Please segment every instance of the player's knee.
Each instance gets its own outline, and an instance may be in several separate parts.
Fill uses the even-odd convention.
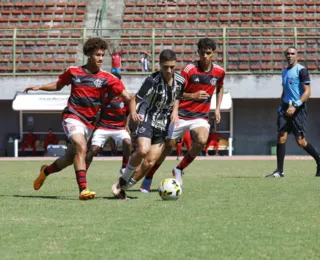
[[[132,145],[131,139],[125,138],[127,139],[123,139],[122,144],[124,146],[131,147]]]
[[[86,143],[78,143],[80,144],[76,144],[75,147],[75,153],[82,156],[85,156],[87,151],[87,147]]]
[[[137,153],[139,157],[144,158],[145,158],[145,157],[147,154],[149,150],[147,147],[140,147],[137,149]]]
[[[95,155],[99,152],[101,148],[98,146],[94,145],[93,147],[92,145],[89,151],[89,153],[90,153],[94,156]]]

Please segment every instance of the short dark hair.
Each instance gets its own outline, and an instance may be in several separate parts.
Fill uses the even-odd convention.
[[[165,49],[160,53],[159,57],[160,61],[161,64],[161,62],[170,61],[176,61],[176,55],[174,51],[170,49]]]
[[[287,49],[294,49],[298,52],[297,48],[294,46],[290,46],[286,48],[285,53],[289,50]]]
[[[47,129],[49,130],[47,131],[51,130],[52,132],[52,128],[51,127]]]
[[[120,81],[121,79],[121,75],[120,74],[116,72],[112,72],[111,74],[118,78]]]
[[[197,46],[198,44],[198,50],[205,49],[212,49],[214,52],[216,49],[217,45],[215,40],[208,38],[203,38],[199,40]]]
[[[107,45],[105,41],[98,37],[94,37],[89,39],[84,43],[83,50],[84,55],[89,55],[93,53],[96,49],[106,50],[107,49]]]

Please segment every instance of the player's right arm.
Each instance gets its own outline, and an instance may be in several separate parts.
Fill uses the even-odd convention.
[[[64,86],[69,85],[72,83],[72,77],[71,72],[69,67],[65,72],[60,75],[58,81],[42,85],[34,85],[30,86],[25,89],[24,88],[24,93],[26,93],[31,90],[34,91],[40,91],[38,90],[47,91],[60,91]]]
[[[28,93],[28,91],[33,90],[31,91],[36,91],[40,90],[45,91],[57,91],[61,90],[64,86],[59,84],[58,82],[54,82],[50,83],[42,85],[32,85],[24,89],[23,93]]]

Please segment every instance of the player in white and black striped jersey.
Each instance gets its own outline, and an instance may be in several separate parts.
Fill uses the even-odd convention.
[[[125,190],[128,181],[142,161],[154,160],[160,156],[165,146],[165,142],[170,124],[175,124],[178,120],[178,113],[179,99],[182,99],[183,91],[186,80],[174,71],[176,64],[176,56],[173,50],[165,49],[160,54],[160,70],[148,76],[137,93],[135,98],[130,103],[130,108],[134,111],[136,104],[142,100],[147,104],[143,115],[139,115],[141,121],[136,130],[137,144],[137,149],[132,155],[123,175],[117,181],[112,187],[112,192],[117,198],[126,199]],[[136,117],[136,111],[130,115]]]

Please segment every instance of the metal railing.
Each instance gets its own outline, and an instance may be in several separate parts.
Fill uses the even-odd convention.
[[[48,55],[54,58],[58,55],[54,53],[55,48],[69,48],[69,43],[75,42],[79,43],[73,49],[77,49],[77,53],[68,55],[72,57],[76,57],[78,62],[85,62],[81,47],[88,38],[95,37],[96,31],[100,29],[101,38],[111,41],[113,47],[120,47],[123,51],[123,63],[125,68],[132,64],[139,68],[141,54],[147,50],[150,54],[152,71],[157,69],[159,49],[170,48],[182,52],[177,54],[178,58],[178,64],[181,68],[188,61],[183,61],[183,57],[196,58],[197,41],[201,38],[208,37],[215,39],[218,43],[217,54],[217,63],[225,69],[228,74],[271,74],[278,73],[281,66],[286,63],[282,52],[289,46],[295,45],[299,49],[300,62],[309,68],[310,73],[320,73],[320,65],[318,58],[320,43],[320,29],[316,27],[285,27],[281,28],[269,27],[262,27],[232,28],[200,28],[196,29],[184,28],[150,28],[142,29],[114,28],[102,29],[96,28],[26,29],[12,29],[0,30],[0,42],[2,46],[0,67],[10,66],[10,71],[0,70],[0,76],[58,75],[62,71],[45,71],[31,72],[30,70],[20,71],[18,65],[19,57],[24,56],[24,50],[30,50],[37,51],[39,42],[57,41],[57,46],[48,47],[45,43],[41,48],[51,48],[54,52]],[[148,73],[138,71],[131,72],[124,70],[123,74],[143,75]],[[47,38],[40,35],[44,32],[48,33]],[[59,42],[68,43],[59,47]],[[273,56],[277,56],[277,60],[273,60]],[[184,53],[188,48],[189,54]],[[44,57],[46,53],[38,55]],[[106,66],[111,66],[109,61]],[[56,33],[54,37],[49,35]],[[62,66],[68,66],[64,62]],[[264,68],[262,64],[267,64]],[[194,52],[190,53],[191,48]],[[32,65],[28,64],[25,68]]]

